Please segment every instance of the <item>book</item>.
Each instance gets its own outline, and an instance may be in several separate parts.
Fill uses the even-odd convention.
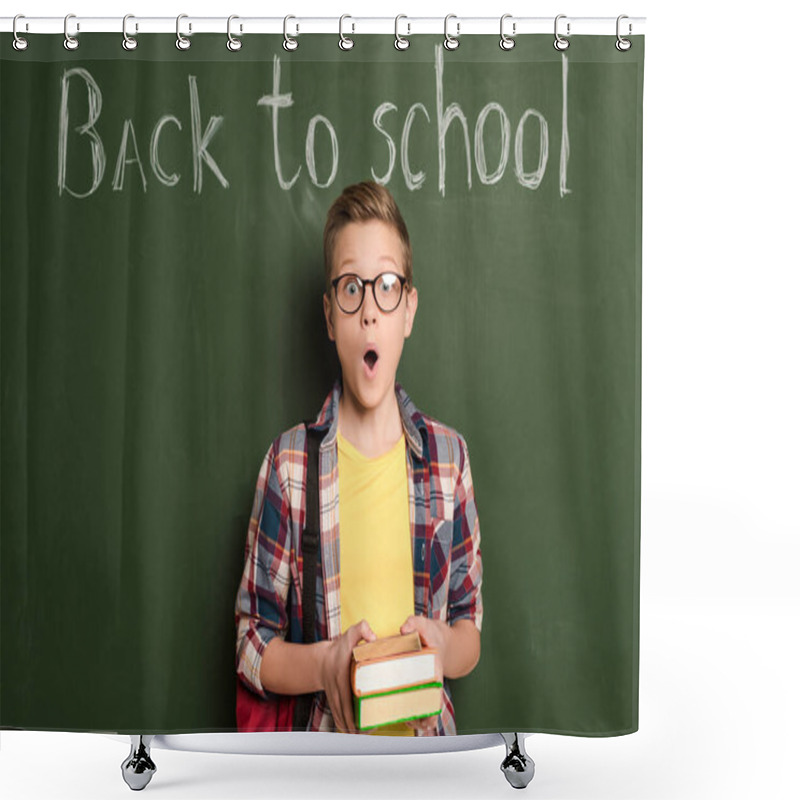
[[[361,662],[397,654],[422,651],[423,647],[418,631],[413,631],[407,634],[399,634],[386,637],[380,637],[372,642],[363,642],[355,646],[353,652],[353,659],[357,662]]]
[[[376,727],[441,714],[442,685],[439,681],[380,694],[367,695],[354,697],[354,708],[356,725],[361,731]]]
[[[423,646],[418,631],[409,634],[387,637],[355,646],[351,661],[351,681],[356,723],[362,729],[435,715],[441,712],[441,696],[442,682],[437,678],[435,662],[437,649]]]

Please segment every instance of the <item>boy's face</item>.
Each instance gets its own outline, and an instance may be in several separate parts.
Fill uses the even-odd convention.
[[[364,297],[360,308],[353,314],[345,313],[330,292],[325,295],[323,301],[329,338],[335,342],[346,390],[353,401],[363,410],[377,408],[390,392],[393,398],[397,370],[405,339],[411,334],[417,305],[417,291],[404,288],[399,304],[392,312],[385,312],[378,306],[371,285],[364,286]],[[332,281],[342,275],[354,274],[363,280],[371,280],[386,272],[404,275],[401,240],[392,226],[379,220],[350,222],[340,230],[334,246]],[[364,358],[370,348],[377,352],[378,358],[373,365],[370,357]],[[348,279],[339,283],[349,284]]]

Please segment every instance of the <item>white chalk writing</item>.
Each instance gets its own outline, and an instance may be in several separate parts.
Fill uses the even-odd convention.
[[[473,190],[473,163],[480,185],[493,186],[503,182],[511,157],[511,118],[502,103],[492,99],[481,108],[471,130],[471,122],[460,104],[446,96],[444,53],[442,45],[434,45],[434,74],[435,119],[423,101],[412,102],[406,110],[389,100],[379,103],[372,116],[372,128],[386,145],[386,160],[369,166],[374,181],[389,185],[399,164],[400,176],[410,192],[420,190],[426,182],[425,164],[418,152],[412,167],[412,129],[417,144],[426,140],[435,147],[438,170],[437,188],[442,197],[446,196],[448,147],[459,155],[450,165],[450,180]],[[76,67],[63,72],[58,139],[58,192],[85,199],[97,191],[102,183],[106,164],[105,146],[97,127],[103,108],[101,88],[87,69]],[[123,119],[111,188],[116,192],[148,189],[147,166],[157,178],[156,186],[177,187],[182,177],[175,171],[168,172],[162,164],[160,144],[166,125],[178,128],[168,138],[186,136],[180,117],[168,112],[159,117],[150,136],[146,163],[141,160],[133,118]],[[236,125],[232,125],[225,142],[217,138],[225,118],[220,114],[211,115],[203,127],[197,76],[188,75],[190,132],[194,193],[203,193],[205,171],[209,171],[224,190],[231,186],[211,148],[216,143],[217,156],[225,161],[231,158],[231,141],[235,142]],[[516,123],[513,145],[513,175],[520,186],[532,190],[539,189],[546,174],[549,152],[549,125],[543,113],[532,106],[523,109]],[[316,112],[307,121],[304,156],[307,179],[313,186],[323,190],[334,184],[339,172],[339,138],[332,118]],[[258,98],[255,104],[266,108],[271,122],[272,156],[276,180],[283,191],[290,191],[302,177],[303,165],[297,165],[288,180],[284,175],[287,146],[279,138],[279,112],[287,113],[295,107],[292,92],[281,92],[281,59],[273,56],[271,92]],[[561,54],[561,126],[558,189],[561,198],[572,192],[566,183],[570,149],[568,126],[568,62],[565,52]],[[78,79],[86,93],[86,119],[73,128],[70,117],[70,85]],[[90,169],[81,182],[74,166],[67,182],[68,154],[88,145],[90,158],[78,159]],[[331,153],[320,168],[317,149],[326,151],[324,127]],[[526,137],[535,136],[538,127],[538,150],[525,145]],[[403,121],[398,147],[393,129]],[[135,177],[126,179],[129,168],[135,166]],[[428,125],[414,126],[423,115]],[[290,119],[292,130],[302,120]]]

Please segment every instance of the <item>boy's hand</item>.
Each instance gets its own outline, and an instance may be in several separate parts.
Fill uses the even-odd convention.
[[[405,634],[418,631],[423,644],[437,649],[435,660],[436,679],[443,683],[443,667],[446,652],[450,637],[450,626],[445,622],[428,618],[423,616],[409,616],[400,629],[400,634]],[[427,718],[408,721],[405,725],[419,731],[423,734],[436,730],[438,723],[439,716],[435,715]]]
[[[333,717],[336,728],[339,732],[357,733],[350,682],[350,665],[353,648],[362,639],[371,642],[377,638],[366,620],[362,621],[352,626],[344,633],[330,642],[330,646],[324,656],[322,666],[322,683]]]

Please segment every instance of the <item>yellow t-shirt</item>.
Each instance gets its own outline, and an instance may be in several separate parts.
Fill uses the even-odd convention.
[[[367,458],[337,431],[338,456],[341,632],[365,618],[377,637],[395,635],[408,617],[414,615],[413,572],[405,441],[404,435],[391,450],[377,458]],[[414,735],[404,723],[377,728],[372,732],[398,735]]]

